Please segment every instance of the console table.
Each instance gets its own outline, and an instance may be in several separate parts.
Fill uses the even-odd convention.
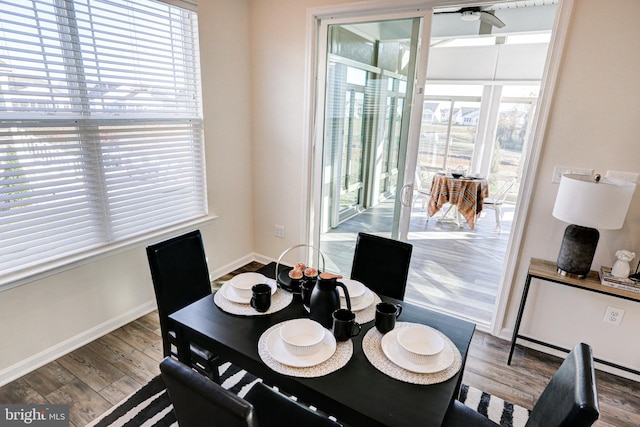
[[[584,290],[608,295],[623,299],[640,302],[640,294],[625,290],[602,285],[597,271],[591,270],[585,279],[579,279],[561,275],[557,271],[557,265],[553,262],[535,258],[531,258],[530,264],[517,316],[512,338],[507,364],[510,366],[516,343],[518,338],[560,351],[567,352],[571,351],[561,347],[519,334],[519,330],[529,291],[532,278],[538,279]],[[599,359],[594,358],[594,361],[625,371],[640,375],[640,371],[636,370]]]

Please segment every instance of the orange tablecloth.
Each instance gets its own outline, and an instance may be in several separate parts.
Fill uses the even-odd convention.
[[[489,195],[488,187],[486,179],[458,179],[440,174],[436,174],[433,179],[430,194],[430,199],[428,205],[428,213],[431,217],[440,210],[445,203],[449,203],[455,205],[461,215],[465,218],[471,229],[474,229],[477,216],[483,209],[483,199]]]

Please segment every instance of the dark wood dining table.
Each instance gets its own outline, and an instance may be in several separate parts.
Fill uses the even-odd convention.
[[[479,178],[456,178],[443,174],[437,174],[433,177],[430,193],[430,198],[428,204],[428,214],[430,217],[434,215],[447,203],[451,204],[452,208],[456,209],[465,218],[471,230],[474,230],[476,219],[483,209],[483,201],[489,194],[487,180]]]
[[[289,306],[270,315],[242,317],[226,313],[216,306],[213,293],[170,315],[170,319],[176,324],[179,343],[178,354],[181,361],[189,363],[189,340],[209,349],[225,359],[263,379],[266,384],[273,385],[295,396],[302,402],[310,404],[335,417],[342,422],[354,426],[440,426],[451,403],[458,396],[465,362],[471,339],[475,329],[475,324],[409,303],[381,296],[382,300],[402,304],[403,308],[399,321],[425,324],[441,331],[455,344],[462,356],[462,368],[449,380],[433,385],[418,385],[396,380],[381,372],[369,362],[362,348],[362,340],[366,332],[375,325],[373,321],[362,325],[362,332],[353,339],[353,355],[347,364],[339,370],[324,376],[312,378],[303,378],[281,374],[271,369],[261,360],[258,350],[258,341],[263,332],[272,326],[289,319],[309,317],[297,294]],[[271,263],[257,271],[274,279],[276,265]]]

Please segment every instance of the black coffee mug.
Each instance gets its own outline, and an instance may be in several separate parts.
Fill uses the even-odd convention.
[[[361,331],[361,325],[355,321],[356,314],[346,309],[339,309],[334,311],[332,315],[333,320],[332,329],[333,334],[337,341],[345,341],[358,335]]]
[[[316,282],[315,280],[309,280],[307,281],[303,281],[301,287],[301,295],[303,304],[308,308],[309,306],[310,308],[310,300],[312,292],[315,286]]]
[[[269,308],[271,304],[271,294],[272,288],[267,284],[257,284],[252,287],[252,297],[250,301],[251,306],[258,312],[266,312]]]
[[[383,302],[376,305],[375,322],[375,327],[383,334],[393,330],[395,326],[396,320],[400,315],[402,311],[402,306],[393,304],[391,303]]]

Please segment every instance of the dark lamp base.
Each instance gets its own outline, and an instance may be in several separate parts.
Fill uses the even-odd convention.
[[[597,229],[575,225],[570,225],[566,228],[557,261],[558,273],[570,277],[584,278],[589,273],[599,238],[599,233]]]

